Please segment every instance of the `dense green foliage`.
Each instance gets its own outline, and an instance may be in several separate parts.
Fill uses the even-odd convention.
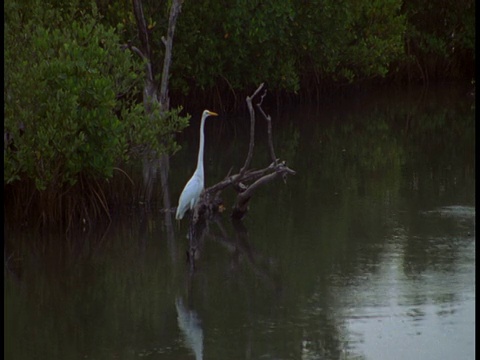
[[[424,82],[430,79],[453,79],[467,75],[472,77],[475,55],[475,2],[470,0],[452,1],[442,1],[438,0],[430,1],[404,0],[403,11],[407,15],[406,50],[408,58],[406,65],[410,65],[420,73],[415,76],[421,77]]]
[[[31,21],[21,22],[18,17],[6,23],[6,43],[14,45],[6,47],[5,60],[6,77],[5,82],[5,129],[11,134],[13,145],[7,148],[5,165],[5,179],[8,184],[23,174],[34,179],[38,189],[42,190],[49,186],[61,186],[65,182],[73,184],[76,180],[76,175],[83,170],[97,176],[111,176],[114,164],[127,150],[122,123],[115,113],[123,110],[115,97],[135,85],[138,76],[135,72],[127,72],[133,65],[129,54],[122,54],[112,29],[107,29],[97,23],[94,18],[86,15],[81,22],[74,20],[67,29],[52,26],[58,19],[58,11],[45,9],[42,14],[34,14],[43,17],[42,21]],[[25,132],[20,134],[20,123]],[[127,110],[124,114],[127,119],[130,114]],[[123,78],[124,73],[130,75]]]
[[[474,15],[475,5],[473,0],[421,2],[413,0],[348,0],[334,1],[330,0],[232,1],[199,1],[185,1],[177,24],[171,82],[172,94],[183,102],[204,101],[223,100],[245,93],[262,82],[267,82],[270,90],[275,92],[302,93],[335,85],[354,84],[364,80],[397,78],[401,80],[418,81],[474,77]],[[144,2],[150,27],[157,68],[161,66],[162,43],[161,38],[166,33],[168,2],[160,3],[148,0]],[[127,23],[134,23],[128,13],[128,3],[115,8],[104,6],[105,11],[114,11],[116,17]],[[125,36],[133,36],[126,32]]]
[[[160,153],[176,151],[177,147],[173,140],[172,134],[186,126],[185,120],[178,117],[178,110],[160,116],[160,112],[155,112],[154,121],[145,115],[142,102],[138,100],[143,78],[143,65],[138,57],[131,52],[121,49],[117,29],[103,24],[95,5],[88,11],[72,7],[51,7],[49,3],[33,2],[28,7],[17,3],[7,3],[5,25],[5,83],[5,129],[8,139],[4,153],[4,181],[9,184],[16,180],[29,179],[35,182],[37,189],[57,191],[64,186],[73,186],[78,180],[80,175],[91,179],[109,178],[118,163],[140,153],[139,149],[147,145]]]
[[[232,90],[241,90],[266,80],[271,89],[295,92],[300,88],[301,83],[309,85],[312,78],[318,82],[322,79],[331,79],[343,81],[351,81],[387,73],[389,64],[403,55],[403,36],[405,29],[405,18],[400,12],[401,1],[359,1],[347,0],[341,1],[321,0],[307,1],[232,1],[188,2],[179,20],[178,43],[175,52],[176,60],[174,70],[175,78],[173,84],[176,89],[186,92],[192,88],[210,89],[215,85],[227,86]]]

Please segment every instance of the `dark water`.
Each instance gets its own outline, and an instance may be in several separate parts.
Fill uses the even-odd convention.
[[[196,272],[190,276],[186,262],[186,220],[170,233],[165,230],[164,214],[158,210],[146,211],[141,207],[115,214],[111,225],[68,236],[6,226],[4,285],[4,334],[6,359],[430,359],[474,359],[475,347],[475,228],[474,107],[465,89],[448,85],[429,89],[387,90],[335,99],[321,104],[291,108],[279,114],[271,108],[276,152],[298,174],[261,190],[252,201],[250,211],[243,223],[233,224],[226,215],[218,222],[211,223],[199,250]],[[242,166],[247,149],[248,119],[225,116],[207,124],[206,171],[208,186],[223,178],[232,165]],[[186,180],[194,170],[198,143],[194,121],[191,140],[186,136],[183,150],[171,159],[171,190],[174,205]],[[259,118],[254,164],[259,167],[267,165],[267,150],[264,141],[264,127]]]

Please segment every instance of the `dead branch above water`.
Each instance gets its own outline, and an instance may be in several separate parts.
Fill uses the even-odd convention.
[[[242,219],[248,211],[249,204],[251,199],[258,189],[263,187],[267,184],[276,179],[281,177],[285,182],[288,175],[294,175],[296,172],[288,167],[285,162],[277,158],[275,154],[272,133],[272,118],[262,109],[262,104],[267,92],[262,82],[251,96],[247,96],[246,100],[250,116],[250,136],[249,147],[245,162],[243,166],[237,174],[230,175],[230,171],[223,180],[205,190],[199,203],[197,216],[193,216],[193,222],[197,222],[203,215],[207,218],[216,212],[220,211],[222,205],[221,192],[231,186],[237,193],[235,204],[233,206],[231,216],[235,219]],[[250,168],[251,161],[253,157],[255,141],[255,110],[252,103],[254,99],[260,95],[260,98],[256,105],[257,110],[267,122],[267,143],[271,160],[272,162],[264,168],[255,170]]]

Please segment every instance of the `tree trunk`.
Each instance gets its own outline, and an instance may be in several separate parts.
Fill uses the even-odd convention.
[[[173,39],[177,19],[181,10],[182,0],[174,0],[171,5],[167,35],[167,39],[162,38],[165,45],[165,55],[160,90],[160,94],[156,93],[158,89],[155,83],[155,76],[152,65],[152,56],[149,37],[141,0],[133,0],[133,8],[136,20],[139,37],[141,45],[140,48],[129,46],[133,51],[140,55],[145,62],[145,68],[144,103],[146,114],[154,121],[152,112],[155,105],[159,105],[162,113],[169,112],[168,82],[169,78],[169,71],[172,57]],[[163,195],[164,209],[170,209],[170,202],[168,186],[168,180],[169,158],[167,154],[155,154],[148,148],[144,155],[143,164],[143,186],[142,195],[144,202],[148,204],[151,201],[157,173],[160,169],[160,177]],[[166,214],[166,220],[170,216]],[[166,223],[172,223],[171,220]]]

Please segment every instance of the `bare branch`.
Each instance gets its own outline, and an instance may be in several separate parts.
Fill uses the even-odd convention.
[[[172,56],[172,52],[173,40],[177,18],[181,11],[182,4],[183,0],[174,0],[171,5],[167,34],[167,38],[162,37],[162,40],[165,46],[165,53],[162,76],[162,79],[160,87],[160,103],[163,112],[169,109],[168,83],[169,77],[169,71],[171,63]]]
[[[265,83],[261,83],[254,93],[251,97],[249,96],[246,97],[246,101],[249,109],[251,122],[250,131],[250,138],[249,149],[246,160],[244,165],[241,169],[240,171],[240,175],[242,175],[249,166],[252,158],[253,156],[254,140],[255,126],[255,113],[252,104],[252,100],[259,92],[263,87]]]
[[[264,97],[266,96],[267,91],[266,88],[260,100],[256,105],[259,110],[265,119],[266,119],[267,123],[268,142],[270,155],[273,162],[274,160],[275,164],[277,163],[277,159],[274,150],[272,135],[271,117],[265,113],[261,106],[263,102]]]
[[[157,88],[155,82],[155,75],[153,71],[151,56],[151,52],[147,27],[144,15],[142,1],[140,0],[132,0],[133,4],[133,9],[136,20],[139,39],[141,44],[140,48],[133,46],[129,43],[127,47],[140,56],[145,61],[145,77],[144,96],[143,98],[144,104],[147,114],[151,113],[152,108],[151,104],[158,101],[157,96]]]
[[[229,186],[237,184],[241,182],[245,182],[246,183],[257,180],[257,179],[274,170],[276,164],[272,163],[268,167],[258,170],[251,170],[245,171],[243,175],[239,173],[229,176],[228,174],[223,180],[216,184],[206,189],[205,193],[210,196],[213,194],[218,193],[222,191]]]
[[[260,92],[264,85],[264,83],[261,83],[259,86],[250,98],[251,99],[252,99]]]
[[[248,204],[251,198],[258,189],[263,186],[275,179],[279,177],[285,178],[287,174],[293,175],[297,172],[287,167],[283,162],[274,166],[274,172],[264,175],[260,177],[254,182],[244,191],[238,194],[236,202],[233,208],[232,214],[232,218],[237,219],[242,219],[245,214],[248,210]]]
[[[147,113],[150,113],[151,109],[150,103],[158,101],[156,94],[157,90],[155,85],[152,65],[150,59],[138,48],[129,43],[121,46],[124,51],[127,48],[133,52],[139,55],[145,63],[145,75],[144,98],[144,103]]]
[[[248,204],[254,192],[260,187],[276,178],[279,174],[275,172],[270,174],[269,174],[262,177],[249,186],[244,192],[238,194],[236,202],[233,208],[232,218],[241,219],[245,214],[248,210]]]
[[[142,53],[144,53],[146,57],[150,60],[151,54],[148,34],[147,27],[143,11],[143,6],[141,0],[133,0],[133,7],[134,13],[136,20],[138,31],[139,36],[142,49]]]
[[[132,45],[130,41],[126,44],[121,45],[121,49],[124,50],[128,49],[140,56],[143,60],[148,60],[146,56],[140,49],[135,46]]]

